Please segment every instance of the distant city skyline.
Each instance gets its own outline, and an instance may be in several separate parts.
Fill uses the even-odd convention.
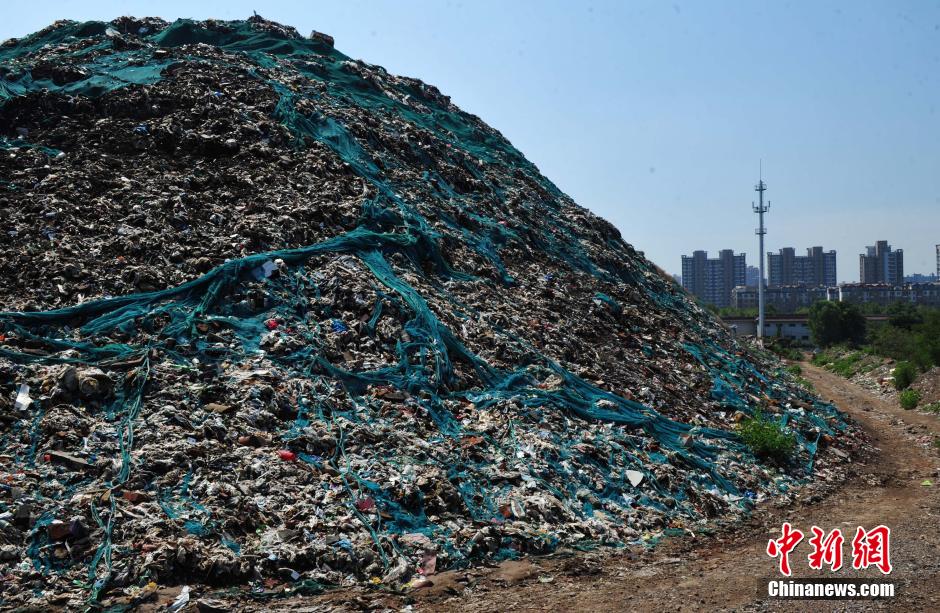
[[[59,19],[112,19],[122,14],[243,20],[257,10],[265,17],[296,27],[303,35],[316,30],[333,35],[341,52],[435,85],[461,107],[500,131],[560,189],[619,228],[624,238],[669,273],[680,273],[681,253],[731,249],[758,264],[757,220],[750,208],[761,158],[770,202],[765,251],[821,245],[837,250],[839,281],[858,281],[858,255],[877,238],[904,250],[905,270],[924,274],[935,269],[935,247],[940,238],[940,2],[919,0],[818,2],[795,0],[789,2],[595,1],[588,3],[526,0],[461,2],[426,0],[315,2],[208,0],[199,3],[168,0],[162,2],[89,0],[79,3],[6,3],[0,27],[0,39],[29,34]]]
[[[928,251],[925,263],[921,266],[912,265],[911,261],[915,262],[924,260],[894,241],[889,239],[885,241],[898,251],[904,252],[904,276],[917,275],[935,275],[940,277],[940,244],[932,245]],[[837,283],[850,283],[863,282],[859,267],[859,256],[867,253],[873,247],[861,239],[859,246],[847,254],[835,249],[838,265],[838,272]],[[727,243],[692,249],[691,245],[672,259],[679,261],[678,272],[672,272],[674,267],[658,265],[681,279],[681,260],[688,253],[696,251],[719,252],[726,249],[747,254],[748,268],[757,269],[757,248],[753,259],[748,249],[732,249]],[[765,255],[765,275],[770,278],[770,256],[780,252],[785,249],[795,249],[799,251],[802,247],[791,244],[783,244],[778,247],[767,251]],[[843,265],[851,268],[855,275],[847,274],[843,269]],[[940,236],[940,219],[937,220],[938,234]],[[758,241],[755,235],[754,242]],[[806,249],[810,248],[807,244]]]
[[[837,283],[848,283],[863,282],[859,269],[859,256],[866,253],[873,246],[867,245],[863,239],[860,247],[848,254],[835,250],[839,264]],[[940,244],[934,245],[928,252],[927,263],[920,267],[914,267],[908,262],[912,259],[911,252],[890,240],[886,240],[893,248],[904,253],[904,276],[917,275],[935,275],[940,278]],[[671,272],[674,267],[659,265],[681,280],[681,261],[686,254],[696,251],[717,252],[728,250],[749,254],[749,249],[736,250],[724,245],[709,246],[708,248],[695,249],[687,248],[673,259],[680,261],[679,272]],[[785,249],[794,249],[798,251],[802,248],[791,244],[785,244],[765,254],[766,276],[770,277],[770,255]],[[749,269],[754,268],[753,274],[757,277],[758,260],[756,255],[752,258],[748,254],[748,279],[753,272]],[[842,269],[842,265],[851,267],[856,273],[854,277],[850,274],[845,274]],[[747,285],[753,284],[748,280]],[[915,261],[923,259],[918,257]]]
[[[803,264],[804,268],[815,258],[824,257],[828,260],[837,258],[836,250],[822,250],[820,246],[806,247],[807,256],[795,256],[801,248],[789,245],[778,248],[777,253],[770,251],[765,254],[766,282],[770,285],[798,285],[802,284],[832,286],[841,283],[863,282],[872,283],[883,282],[876,278],[863,278],[860,270],[857,280],[845,281],[840,272],[835,283],[830,282],[836,275],[835,265],[830,262],[828,269],[823,277],[824,283],[815,283],[810,280],[802,281],[800,276],[792,278],[785,272],[782,278],[775,281],[774,274],[781,275],[781,267],[786,266],[780,260],[788,257],[797,261],[811,259]],[[901,267],[897,275],[887,280],[899,284],[906,281],[907,277],[923,277],[940,278],[940,243],[935,246],[936,260],[936,270],[918,271],[909,269],[906,264],[899,264]],[[873,245],[866,245],[855,257],[863,261],[868,258],[874,257],[878,247],[882,242],[893,256],[902,256],[904,250],[893,245],[889,241],[879,240]],[[746,286],[756,286],[759,276],[758,267],[748,263],[746,267]],[[682,262],[680,269],[687,259],[687,254],[683,253],[678,257]],[[681,283],[683,278],[681,273],[670,273]],[[710,250],[686,250],[692,253],[699,251],[706,253]],[[714,251],[720,252],[734,250],[721,248]],[[854,266],[859,267],[862,262],[856,261]],[[807,271],[802,271],[798,275],[805,275]],[[773,258],[779,258],[776,263]]]
[[[926,274],[920,273],[915,273],[913,274],[905,275],[904,280],[905,283],[929,283],[936,282],[940,279],[937,274],[933,273]]]

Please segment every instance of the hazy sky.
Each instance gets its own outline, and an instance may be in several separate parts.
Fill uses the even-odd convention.
[[[671,273],[680,271],[680,256],[695,249],[747,251],[748,263],[757,265],[756,215],[749,212],[761,157],[772,207],[768,217],[767,250],[816,245],[838,249],[839,280],[858,280],[858,253],[880,238],[905,251],[905,272],[933,272],[940,230],[940,1],[881,1],[648,1],[599,2],[471,1],[280,1],[120,2],[64,0],[60,2],[7,2],[0,23],[0,39],[28,34],[58,19],[109,19],[123,14],[235,19],[258,13],[308,33],[312,28],[330,33],[343,53],[434,84],[464,109],[478,115],[504,134],[557,185],[580,203],[617,224],[626,239]]]

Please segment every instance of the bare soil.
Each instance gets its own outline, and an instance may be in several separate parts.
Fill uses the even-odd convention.
[[[870,436],[876,449],[873,455],[856,464],[852,477],[825,496],[813,495],[787,507],[761,506],[746,523],[707,537],[672,539],[651,550],[641,549],[615,552],[571,553],[504,563],[494,567],[442,573],[433,577],[434,585],[403,595],[374,592],[333,592],[320,597],[265,603],[265,610],[317,611],[410,608],[417,611],[575,611],[820,610],[859,610],[940,611],[940,455],[933,442],[940,437],[940,417],[903,409],[830,372],[804,363],[804,373],[820,394],[856,419]],[[846,538],[844,549],[845,567],[838,573],[809,570],[805,557],[810,550],[805,540],[790,557],[795,577],[868,578],[896,583],[895,599],[824,601],[786,601],[767,598],[767,581],[778,578],[776,563],[765,552],[769,538],[778,538],[783,520],[808,534],[814,524],[828,531],[839,526]],[[851,570],[851,539],[858,525],[870,529],[881,523],[890,527],[892,572],[887,578],[875,569]]]

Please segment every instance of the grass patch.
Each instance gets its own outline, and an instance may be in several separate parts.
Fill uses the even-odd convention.
[[[793,361],[800,361],[803,359],[803,355],[801,351],[795,348],[784,346],[779,343],[774,343],[769,345],[769,350],[778,356],[785,359]]]
[[[815,392],[815,388],[812,382],[807,379],[803,377],[797,376],[795,378],[795,382],[802,387],[807,390],[811,392]]]
[[[758,410],[753,417],[747,418],[738,424],[737,431],[742,440],[755,456],[778,463],[783,463],[788,460],[795,450],[797,443],[795,436],[785,431],[783,427],[777,422],[766,418]]]
[[[927,412],[936,414],[940,414],[940,401],[926,405],[922,409]]]
[[[803,377],[803,368],[798,364],[789,364],[783,370],[790,375],[796,384],[811,392],[815,391],[814,385],[807,379]]]
[[[916,390],[908,389],[903,391],[899,395],[899,401],[902,408],[909,410],[916,408],[921,398],[920,393]]]
[[[871,371],[881,363],[881,359],[876,357],[865,351],[853,350],[842,347],[818,352],[812,359],[813,364],[827,369],[846,378],[850,378],[857,374]]]
[[[849,378],[853,376],[860,370],[860,364],[864,356],[861,352],[851,352],[831,363],[830,369],[834,372],[844,377]]]

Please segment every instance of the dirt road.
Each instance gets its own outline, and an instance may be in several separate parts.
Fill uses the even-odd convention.
[[[582,554],[505,563],[495,568],[437,574],[434,587],[416,591],[408,597],[362,594],[358,598],[335,600],[335,596],[292,603],[291,609],[313,611],[328,607],[353,608],[400,608],[409,604],[417,611],[585,611],[804,610],[940,610],[940,455],[932,443],[940,434],[940,418],[902,409],[827,371],[804,364],[805,376],[813,382],[819,394],[853,416],[870,435],[877,449],[875,455],[855,467],[853,478],[820,501],[817,496],[786,508],[760,508],[745,525],[707,539],[678,539],[650,551]],[[778,538],[783,520],[808,533],[813,524],[828,530],[839,527],[847,537],[844,552],[848,567],[836,574],[809,571],[805,557],[810,549],[805,541],[791,557],[797,577],[871,578],[896,583],[896,598],[885,600],[849,601],[773,601],[766,597],[767,580],[777,578],[775,562],[765,554],[768,538]],[[894,569],[888,579],[875,569],[852,571],[850,542],[857,526],[872,528],[881,523],[891,528],[891,559]],[[928,478],[934,486],[921,485]]]

